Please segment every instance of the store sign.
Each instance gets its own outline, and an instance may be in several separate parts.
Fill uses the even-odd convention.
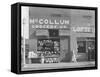
[[[86,33],[94,33],[95,32],[95,28],[93,27],[72,27],[71,30],[75,32],[79,32]]]
[[[32,51],[30,51],[28,55],[28,58],[37,58],[39,56],[37,54]]]
[[[31,26],[33,27],[31,28],[52,28],[50,29],[55,28],[55,29],[58,28],[69,28],[69,20],[67,19],[57,19],[51,18],[53,19],[43,18],[31,18],[33,19],[29,19],[31,20],[29,21]]]

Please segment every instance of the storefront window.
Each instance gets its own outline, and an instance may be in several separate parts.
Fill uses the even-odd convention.
[[[78,53],[77,52],[78,57],[78,61],[94,61],[95,59],[95,42],[94,38],[88,38],[90,37],[86,38],[81,38],[83,37],[79,38],[78,39],[77,43],[78,49],[77,47]]]
[[[42,63],[55,63],[59,62],[58,58],[60,54],[60,39],[38,39],[38,43],[37,48],[38,46],[37,51],[39,54],[39,55],[41,58]]]

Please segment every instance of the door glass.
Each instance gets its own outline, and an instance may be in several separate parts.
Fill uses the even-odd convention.
[[[87,45],[88,49],[88,60],[90,61],[95,60],[95,41],[88,41]]]
[[[86,41],[79,41],[77,42],[78,46],[78,53],[86,53]]]

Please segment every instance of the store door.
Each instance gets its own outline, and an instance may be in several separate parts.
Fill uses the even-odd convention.
[[[78,48],[77,49],[78,51],[77,56],[78,54],[77,61],[87,61],[88,60],[86,48],[86,41],[84,39],[83,41],[79,41],[77,42]]]
[[[87,45],[88,55],[88,61],[95,61],[95,41],[87,41]]]

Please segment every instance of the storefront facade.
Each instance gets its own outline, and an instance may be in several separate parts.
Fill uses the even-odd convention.
[[[66,9],[68,10],[62,9],[44,8],[36,8],[30,7],[26,9],[28,10],[27,15],[25,14],[26,15],[21,18],[25,20],[23,32],[24,30],[26,32],[26,34],[24,34],[22,35],[24,39],[24,52],[21,53],[24,53],[24,58],[22,59],[23,64],[45,64],[58,63],[58,64],[62,63],[81,62],[91,61],[95,61],[95,23],[94,19],[95,16],[94,11],[84,10],[80,10]],[[26,19],[25,18],[29,18],[27,19]]]

